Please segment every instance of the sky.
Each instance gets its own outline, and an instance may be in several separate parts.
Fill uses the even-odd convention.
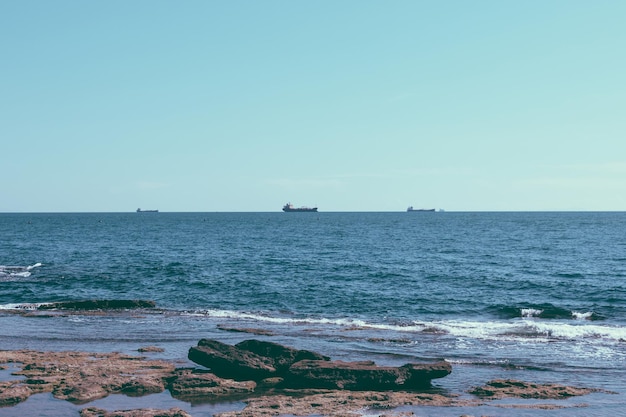
[[[179,212],[279,211],[287,201],[297,206],[318,206],[320,211],[404,211],[408,205],[452,211],[626,211],[626,2],[621,0],[475,0],[377,0],[266,0],[200,1],[122,0],[0,0],[0,212],[127,212],[140,208]]]

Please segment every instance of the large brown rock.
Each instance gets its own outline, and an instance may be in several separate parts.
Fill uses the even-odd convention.
[[[412,390],[425,388],[429,386],[432,379],[444,377],[450,373],[452,369],[450,364],[444,361],[425,364],[407,364],[400,367],[392,367],[378,366],[373,362],[369,361],[357,362],[328,361],[303,360],[291,366],[286,384],[293,387],[306,388],[360,390],[388,390],[392,389],[405,390]]]
[[[276,343],[252,339],[241,342],[235,345],[238,348],[271,359],[272,363],[278,374],[284,374],[293,364],[302,360],[316,360],[327,361],[331,359],[315,352],[304,350],[300,350],[281,345]]]
[[[274,376],[276,372],[271,359],[218,341],[206,339],[201,339],[197,346],[190,348],[188,358],[192,361],[208,368],[216,375],[223,378],[239,380],[260,380]]]
[[[219,377],[232,379],[261,381],[270,378],[283,378],[278,386],[285,388],[297,388],[363,390],[413,390],[428,387],[432,379],[444,377],[451,372],[451,365],[445,361],[423,364],[409,364],[399,367],[381,367],[372,362],[354,362],[330,361],[327,357],[311,351],[294,349],[274,343],[255,340],[247,340],[234,346],[225,344],[214,340],[201,339],[197,347],[192,347],[189,352],[189,359],[208,368]]]

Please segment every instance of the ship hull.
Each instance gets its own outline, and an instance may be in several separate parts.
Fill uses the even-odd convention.
[[[283,208],[283,211],[286,212],[316,212],[319,210],[316,208]]]

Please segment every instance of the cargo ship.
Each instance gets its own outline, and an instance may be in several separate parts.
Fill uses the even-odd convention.
[[[319,208],[315,207],[294,207],[292,203],[288,203],[283,206],[282,210],[285,212],[317,212]]]
[[[158,210],[143,210],[140,208],[139,207],[136,211],[137,213],[152,212],[158,212]]]
[[[433,209],[416,209],[412,206],[410,206],[407,208],[407,212],[433,212],[435,211],[434,207]]]

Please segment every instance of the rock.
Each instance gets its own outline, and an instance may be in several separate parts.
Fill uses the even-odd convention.
[[[178,398],[187,398],[205,396],[235,396],[254,392],[256,387],[256,383],[252,381],[235,381],[231,379],[222,379],[210,372],[196,369],[178,369],[175,376],[168,385],[168,387],[173,397]]]
[[[147,346],[145,347],[140,347],[140,348],[136,350],[141,353],[160,353],[166,351],[163,348],[155,346]]]
[[[491,381],[483,386],[474,388],[470,393],[482,398],[495,399],[499,399],[509,397],[535,399],[563,399],[575,396],[585,395],[593,392],[597,392],[600,390],[587,388],[580,388],[555,384],[538,384],[509,379],[505,380],[500,379]]]
[[[281,415],[304,416],[362,417],[367,409],[367,415],[394,416],[394,417],[415,415],[409,411],[405,413],[393,411],[395,407],[412,406],[423,406],[446,407],[457,405],[467,406],[466,402],[459,405],[455,400],[439,394],[397,392],[340,391],[328,391],[309,395],[277,395],[254,397],[246,400],[247,405],[243,410],[226,412],[218,414],[214,417],[268,417]]]
[[[259,380],[275,376],[277,370],[273,367],[271,359],[214,340],[203,339],[199,341],[198,346],[190,348],[188,358],[192,361],[208,368],[216,375],[223,378],[239,380]]]
[[[217,328],[221,330],[229,332],[246,333],[254,334],[255,335],[272,336],[275,334],[271,331],[266,329],[250,328],[239,328],[227,327],[222,325],[218,325]]]
[[[0,407],[11,406],[15,405],[27,399],[33,393],[31,389],[27,386],[23,384],[19,381],[10,381],[6,382],[0,383]]]
[[[451,365],[443,361],[430,364],[409,364],[399,367],[381,367],[372,362],[345,362],[339,361],[331,362],[329,358],[314,352],[295,349],[274,343],[255,340],[247,340],[233,346],[213,340],[201,339],[196,347],[190,348],[188,359],[208,368],[219,377],[240,380],[268,381],[280,377],[284,380],[275,386],[286,388],[308,388],[360,390],[386,390],[390,389],[413,390],[428,387],[432,379],[444,377],[451,372]]]
[[[451,372],[451,365],[444,361],[428,364],[409,364],[399,367],[390,367],[378,366],[372,361],[358,362],[328,361],[303,360],[291,366],[286,384],[291,387],[331,389],[362,390],[415,390],[429,387],[432,379],[444,377]]]
[[[274,367],[279,375],[284,374],[293,364],[302,360],[311,360],[328,361],[330,358],[308,350],[300,350],[284,346],[276,343],[256,340],[246,340],[235,345],[237,348],[245,350],[266,358],[270,358]]]
[[[80,416],[83,417],[192,417],[190,414],[178,408],[172,408],[168,410],[146,409],[125,410],[109,412],[105,410],[94,407],[86,408],[80,411]]]
[[[100,310],[123,309],[154,308],[156,305],[154,301],[140,300],[85,300],[81,301],[73,301],[48,303],[40,305],[37,309],[40,310]]]
[[[165,380],[173,374],[175,367],[172,363],[116,353],[109,354],[82,352],[42,352],[23,350],[21,351],[0,351],[0,363],[22,363],[21,370],[12,373],[26,378],[19,381],[12,381],[12,385],[25,387],[29,390],[21,390],[22,394],[50,392],[57,398],[77,403],[83,403],[105,397],[112,393],[119,393],[134,396],[165,391]],[[16,392],[10,385],[5,387],[0,386],[0,397],[19,399],[23,397],[12,395]]]

